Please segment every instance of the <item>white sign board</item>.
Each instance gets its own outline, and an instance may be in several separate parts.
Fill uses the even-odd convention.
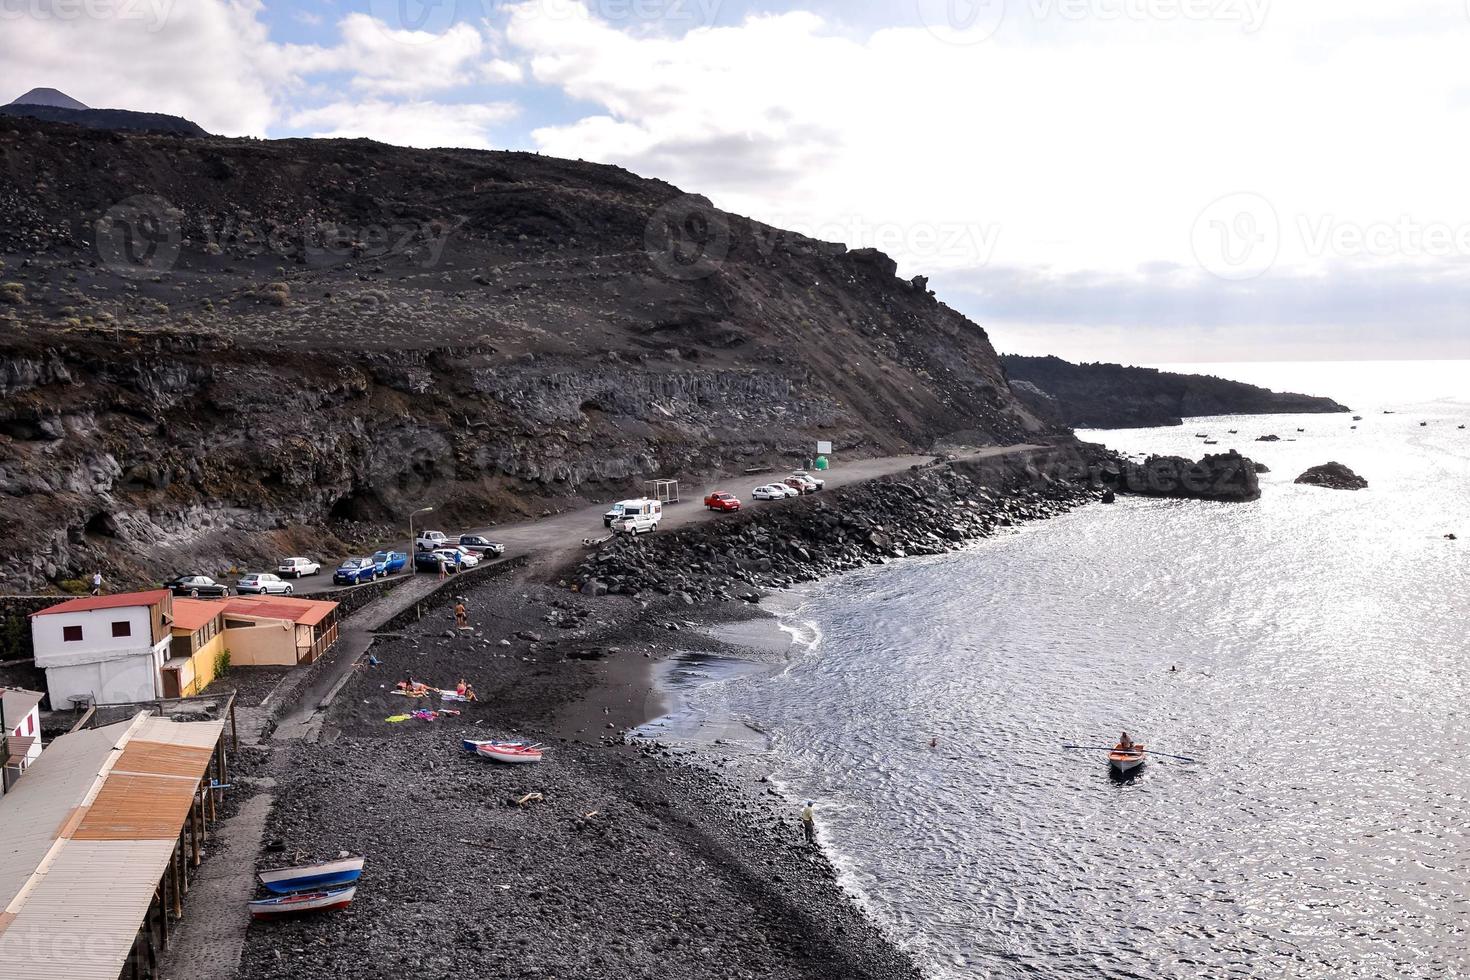
[[[817,444],[817,455],[830,455],[832,452],[832,442],[828,441],[819,441]]]

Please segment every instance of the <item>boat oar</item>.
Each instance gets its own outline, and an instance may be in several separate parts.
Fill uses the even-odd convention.
[[[1193,763],[1199,761],[1194,758],[1157,752],[1149,749],[1135,750],[1120,750],[1113,747],[1068,745],[1063,745],[1063,750],[1086,750],[1111,752],[1116,751],[1136,751],[1145,755],[1152,755],[1175,760]]]

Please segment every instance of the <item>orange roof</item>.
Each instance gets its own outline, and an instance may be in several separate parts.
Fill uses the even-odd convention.
[[[158,605],[171,594],[166,588],[144,592],[128,593],[74,598],[31,614],[33,616],[42,616],[105,609]]]
[[[217,601],[182,598],[176,598],[173,604],[173,627],[191,632],[198,630],[225,611],[223,604]]]
[[[314,626],[321,622],[337,608],[338,602],[311,600],[280,596],[237,596],[224,601],[225,610],[230,613],[294,621],[297,625]]]

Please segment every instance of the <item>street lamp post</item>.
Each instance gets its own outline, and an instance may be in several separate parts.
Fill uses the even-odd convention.
[[[416,575],[417,571],[416,550],[416,543],[413,531],[414,524],[413,523],[415,516],[433,512],[434,508],[430,506],[419,509],[413,512],[409,515],[409,531],[410,535],[409,544],[407,552],[412,570],[411,574]]]

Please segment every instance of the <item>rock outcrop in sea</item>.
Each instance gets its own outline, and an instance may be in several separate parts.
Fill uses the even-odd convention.
[[[1368,488],[1368,481],[1343,464],[1335,461],[1313,467],[1305,472],[1294,481],[1297,484],[1333,489],[1354,491]]]
[[[1209,455],[1197,461],[1175,456],[1153,456],[1141,463],[1123,461],[1118,469],[1106,473],[1104,477],[1115,485],[1119,491],[1137,495],[1225,502],[1247,502],[1259,499],[1261,495],[1257,466],[1253,461],[1232,450],[1228,453]]]

